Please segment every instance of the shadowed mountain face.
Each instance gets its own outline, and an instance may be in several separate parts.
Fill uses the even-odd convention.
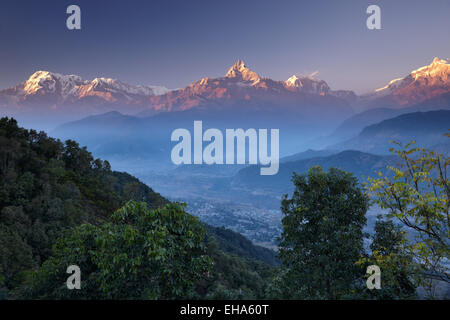
[[[232,183],[234,187],[250,190],[257,192],[281,195],[292,192],[293,188],[292,179],[293,172],[300,174],[306,173],[312,166],[321,166],[326,170],[332,167],[341,169],[352,173],[361,181],[365,181],[369,176],[375,177],[378,171],[385,172],[386,166],[394,163],[396,158],[393,156],[382,156],[356,151],[345,151],[329,156],[317,157],[287,162],[281,162],[278,174],[273,176],[260,176],[258,166],[250,166],[239,171],[233,178]]]
[[[417,141],[417,145],[424,147],[430,147],[440,144],[447,143],[448,138],[443,135],[450,129],[450,110],[437,110],[439,111],[418,112],[401,115],[364,128],[358,136],[344,142],[331,146],[330,149],[339,150],[353,149],[380,154],[387,154],[391,145],[390,140],[394,140],[405,144],[413,140]]]
[[[344,121],[333,133],[332,135],[341,139],[348,139],[353,137],[359,134],[365,127],[370,125],[375,124],[384,120],[395,117],[404,113],[408,113],[406,109],[375,108],[357,114]]]
[[[412,107],[398,109],[386,108],[378,108],[372,109],[356,114],[343,122],[333,133],[332,136],[337,137],[342,140],[351,138],[359,134],[365,127],[403,114],[436,110],[450,110],[450,93],[445,93],[447,94],[440,95],[434,98],[427,100]]]

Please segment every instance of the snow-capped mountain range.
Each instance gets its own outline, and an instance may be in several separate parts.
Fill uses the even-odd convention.
[[[11,88],[0,91],[0,106],[21,108],[21,106],[34,105],[40,108],[47,106],[53,110],[64,109],[64,105],[74,106],[78,104],[85,105],[117,105],[120,112],[132,113],[143,109],[157,111],[185,110],[196,105],[196,103],[186,101],[181,108],[173,108],[169,106],[162,108],[158,102],[155,106],[151,97],[168,94],[169,90],[164,87],[152,86],[130,85],[119,80],[101,77],[91,80],[84,80],[76,75],[64,75],[47,71],[37,71],[22,83]],[[261,93],[271,91],[278,94],[293,92],[315,95],[333,95],[341,97],[353,97],[355,93],[348,91],[343,95],[344,91],[332,91],[325,81],[307,77],[298,77],[294,75],[286,81],[276,81],[262,77],[248,68],[242,60],[238,60],[226,73],[224,77],[215,79],[205,78],[193,83],[186,87],[175,91],[181,93],[189,91],[190,95],[201,95],[209,90],[216,91],[210,98],[221,98],[227,96],[231,99],[236,98],[232,96],[238,91],[237,100],[247,90],[255,89]],[[200,99],[205,100],[206,96]]]
[[[343,110],[343,114],[349,114],[352,107],[357,110],[380,107],[403,108],[426,102],[437,98],[440,105],[450,105],[449,97],[450,89],[449,75],[450,71],[450,60],[435,58],[431,64],[412,71],[409,75],[389,82],[385,87],[375,90],[373,93],[357,97],[353,91],[339,90],[333,91],[324,80],[308,77],[293,75],[285,81],[273,80],[262,76],[247,67],[243,61],[239,60],[227,70],[223,78],[203,78],[181,89],[173,90],[156,86],[130,85],[119,80],[101,77],[90,80],[84,80],[76,75],[64,75],[47,71],[36,71],[24,82],[8,89],[0,90],[0,107],[5,113],[13,115],[17,113],[29,115],[64,114],[67,118],[80,117],[110,111],[118,111],[125,114],[136,114],[147,116],[162,112],[183,111],[194,108],[207,109],[226,108],[245,105],[266,106],[299,111],[312,112],[340,112],[339,107]],[[264,111],[264,108],[255,107],[255,110]]]
[[[261,106],[269,104],[277,105],[281,108],[286,105],[295,105],[300,109],[309,107],[313,105],[349,105],[357,96],[351,91],[332,91],[325,81],[309,77],[299,77],[294,75],[285,81],[279,81],[264,77],[248,68],[242,60],[238,60],[235,64],[230,67],[223,78],[203,78],[183,88],[171,91],[163,95],[150,97],[150,103],[143,115],[150,115],[155,112],[168,111],[182,111],[194,108],[206,108],[219,105],[232,106],[253,103]]]

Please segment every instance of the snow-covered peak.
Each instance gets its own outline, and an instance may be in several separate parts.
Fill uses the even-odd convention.
[[[37,71],[30,76],[26,82],[25,80],[23,89],[25,94],[34,94],[41,90],[45,90],[46,93],[56,93],[58,92],[65,96],[71,93],[75,87],[87,83],[81,79],[81,77],[74,75],[62,75],[58,73],[54,73],[47,71]]]
[[[241,71],[245,69],[246,69],[246,67],[244,61],[240,59],[239,58],[236,62],[231,68],[234,69]]]
[[[450,59],[441,59],[437,57],[435,57],[432,62],[432,64],[447,64],[447,66],[450,62]]]
[[[96,78],[91,81],[87,80],[83,80],[80,76],[74,75],[64,75],[47,71],[36,71],[23,84],[23,95],[30,95],[37,94],[38,92],[47,93],[58,94],[64,99],[69,97],[78,98],[98,90],[121,94],[128,96],[132,95],[149,96],[165,94],[169,91],[167,88],[159,86],[153,86],[131,85],[116,79],[100,77]]]
[[[154,95],[163,95],[174,89],[169,89],[163,86],[147,86],[147,87],[152,89]]]
[[[330,91],[330,89],[328,85],[325,81],[313,78],[314,77],[300,77],[293,75],[283,83],[288,87],[298,88],[298,89],[309,93],[320,94],[324,94]]]
[[[447,80],[450,72],[450,59],[442,59],[435,57],[430,65],[422,67],[418,69],[411,72],[411,76],[415,79],[427,77],[440,77],[444,80]]]
[[[228,70],[225,76],[227,78],[237,78],[241,79],[245,81],[251,81],[256,82],[262,79],[261,78],[257,73],[256,73],[249,69],[241,59],[238,59],[236,63],[231,67]]]
[[[24,91],[28,94],[32,94],[43,88],[45,82],[48,81],[52,81],[53,78],[51,73],[47,71],[38,71],[34,73],[33,73],[24,84]]]
[[[389,94],[399,89],[405,88],[414,82],[418,85],[427,86],[448,85],[450,70],[450,59],[442,59],[435,57],[432,61],[432,63],[412,71],[409,75],[403,78],[399,78],[391,81],[385,86],[375,90],[375,96],[381,96]]]
[[[295,75],[292,75],[292,76],[285,81],[285,82],[287,86],[291,86],[296,87],[301,86],[301,83],[300,78]]]
[[[105,78],[96,78],[91,82],[92,88],[100,88],[100,87],[109,91],[126,93],[132,95],[139,95],[148,96],[164,94],[169,91],[167,88],[159,86],[130,85],[119,80],[110,78]]]

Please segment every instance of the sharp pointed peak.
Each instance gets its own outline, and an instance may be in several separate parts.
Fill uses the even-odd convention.
[[[256,81],[261,79],[259,75],[255,72],[251,70],[246,66],[244,61],[240,59],[238,59],[228,70],[225,76],[227,78],[241,78],[246,81]]]
[[[234,63],[235,64],[231,67],[235,68],[239,68],[238,69],[242,68],[246,68],[245,62],[243,60],[239,59]]]
[[[431,64],[448,64],[450,63],[450,59],[442,59],[438,57],[435,57],[432,62]]]
[[[300,80],[300,78],[296,75],[294,74],[285,81],[285,84],[289,86],[297,86],[301,85]]]
[[[245,62],[243,60],[239,59],[229,68],[227,73],[228,73],[233,70],[238,71],[249,70],[245,64]]]

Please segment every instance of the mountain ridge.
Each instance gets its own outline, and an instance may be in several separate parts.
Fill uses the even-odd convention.
[[[450,91],[449,79],[450,73],[450,59],[442,59],[435,57],[430,64],[418,68],[412,71],[406,76],[392,80],[384,87],[377,89],[373,92],[362,97],[365,100],[366,108],[377,106],[382,107],[386,106],[394,108],[403,108],[412,106],[434,98],[441,95],[448,94]],[[450,100],[447,99],[447,104],[450,105]]]
[[[385,154],[389,153],[390,139],[405,144],[413,140],[417,141],[418,145],[425,147],[447,142],[447,138],[443,135],[450,129],[450,110],[435,110],[424,112],[415,112],[403,114],[379,122],[365,127],[357,136],[346,141],[329,146],[332,150],[340,150],[351,149],[380,154]]]
[[[90,80],[83,80],[79,75],[64,75],[48,71],[39,70],[31,74],[27,80],[11,88],[1,90],[0,95],[4,95],[9,96],[12,102],[19,103],[23,100],[27,100],[34,96],[54,95],[58,103],[71,102],[75,99],[82,99],[91,96],[96,96],[110,102],[121,99],[125,101],[165,93],[169,91],[167,88],[158,86],[131,85],[116,79],[101,77]]]
[[[89,81],[75,75],[63,75],[46,71],[36,71],[25,81],[11,88],[0,90],[0,108],[5,115],[13,116],[31,126],[49,125],[43,128],[48,131],[63,123],[115,110],[123,114],[147,117],[159,114],[190,111],[207,119],[213,114],[222,119],[247,117],[252,114],[257,117],[268,119],[278,126],[292,122],[292,126],[305,126],[317,133],[328,127],[334,129],[338,123],[346,120],[355,115],[355,110],[393,109],[390,115],[398,114],[397,110],[412,111],[413,106],[417,111],[428,110],[438,105],[439,109],[450,107],[449,60],[435,58],[430,65],[423,66],[411,72],[408,76],[390,81],[388,85],[364,96],[357,96],[353,91],[343,90],[332,90],[324,80],[317,79],[313,76],[300,76],[294,75],[285,80],[275,80],[264,77],[252,70],[240,59],[229,68],[223,77],[211,78],[205,77],[182,88],[173,90],[152,86],[130,85],[115,79],[99,77]],[[365,124],[372,124],[372,120],[368,120]],[[190,113],[180,114],[181,118]],[[382,116],[375,120],[382,120]]]
[[[371,93],[360,96],[359,102],[355,93],[348,90],[332,90],[324,80],[320,80],[310,76],[298,76],[294,74],[285,81],[275,80],[261,76],[252,70],[240,58],[228,69],[224,77],[214,78],[204,77],[180,89],[170,90],[162,86],[130,85],[117,79],[98,77],[91,80],[83,80],[79,75],[64,75],[54,72],[39,70],[30,75],[28,79],[18,85],[0,90],[0,106],[4,107],[9,104],[16,106],[31,104],[47,103],[56,110],[59,104],[73,104],[80,100],[87,99],[88,103],[121,104],[130,105],[130,114],[134,111],[142,112],[146,110],[162,111],[185,110],[200,105],[205,102],[229,98],[234,95],[240,99],[249,100],[253,92],[246,92],[244,88],[254,88],[266,93],[266,99],[268,92],[288,95],[289,91],[301,102],[305,95],[330,96],[346,100],[351,103],[364,103],[370,106],[390,106],[396,108],[401,108],[422,102],[450,92],[449,80],[450,68],[450,59],[441,59],[436,57],[430,64],[418,68],[412,71],[406,76],[392,80],[385,86],[375,90]],[[176,101],[184,93],[188,93],[190,99],[182,103]],[[164,98],[151,98],[155,96],[167,96]],[[122,112],[126,110],[116,110]]]
[[[354,92],[341,90],[335,91],[331,90],[325,81],[314,79],[310,77],[301,77],[293,76],[286,81],[275,80],[261,76],[247,67],[243,61],[239,59],[234,65],[229,68],[224,77],[214,78],[206,77],[194,82],[183,88],[178,89],[159,96],[151,97],[149,107],[140,115],[151,115],[156,112],[167,111],[180,111],[220,104],[229,105],[247,101],[278,104],[295,104],[299,107],[309,103],[319,103],[336,102],[340,104],[347,104],[356,98]]]
[[[305,158],[280,163],[279,173],[271,177],[258,175],[258,166],[249,166],[240,170],[233,178],[231,185],[246,190],[250,190],[272,194],[276,194],[280,197],[284,194],[292,192],[294,187],[291,182],[293,172],[300,174],[304,174],[312,167],[318,165],[322,166],[325,170],[334,167],[351,172],[357,176],[361,181],[369,176],[375,177],[378,171],[384,171],[386,166],[393,163],[395,156],[378,155],[357,150],[345,150],[335,154]]]

